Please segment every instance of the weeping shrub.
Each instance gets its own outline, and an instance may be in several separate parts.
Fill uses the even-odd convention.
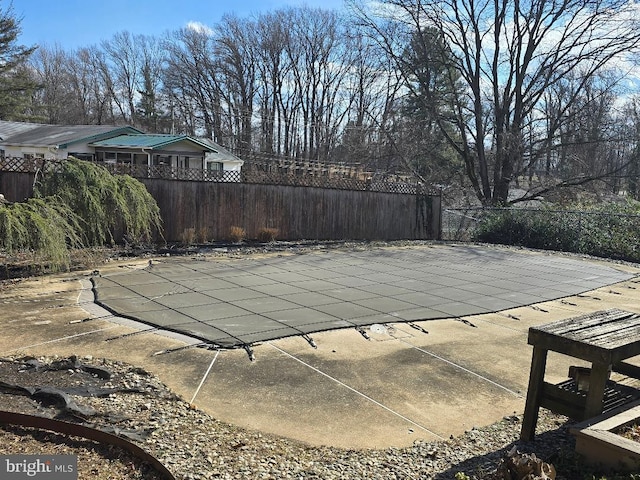
[[[28,254],[43,269],[54,271],[68,270],[70,262],[70,249],[111,244],[126,237],[128,241],[137,243],[151,240],[155,232],[161,235],[161,219],[158,205],[143,184],[129,176],[113,176],[103,166],[71,158],[59,164],[59,170],[47,172],[34,187],[34,197],[25,202],[0,204],[0,255]],[[115,239],[118,231],[123,237]]]
[[[159,208],[155,200],[151,195],[143,184],[129,175],[118,175],[114,177],[117,184],[120,209],[120,213],[124,222],[125,234],[128,240],[137,243],[152,240],[155,231],[162,237],[162,221]]]
[[[122,239],[116,239],[116,232],[121,230],[128,240],[136,243],[148,241],[152,238],[154,230],[161,234],[162,223],[158,206],[143,184],[127,175],[113,175],[104,167],[90,162],[70,158],[62,163],[59,171],[47,173],[35,187],[35,195],[42,198],[54,195],[58,197],[80,217],[81,229],[79,233],[85,246],[102,246],[108,244],[113,244]]]
[[[79,247],[83,244],[78,234],[81,220],[68,205],[64,204],[57,196],[43,198],[32,198],[25,202],[9,204],[0,204],[0,249],[10,254],[27,253],[35,255],[36,261],[47,263],[50,270],[55,271],[65,270],[69,268],[69,247]]]

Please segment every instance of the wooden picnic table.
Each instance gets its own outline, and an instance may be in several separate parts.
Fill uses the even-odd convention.
[[[610,372],[614,371],[640,380],[640,367],[622,361],[640,354],[640,315],[617,309],[610,309],[563,320],[529,329],[528,342],[533,348],[531,368],[521,435],[522,440],[533,441],[540,406],[580,421],[593,417],[640,397],[640,391],[623,385],[619,385],[609,380]],[[570,380],[554,385],[544,381],[548,350],[591,362],[587,391],[580,390],[577,380]]]

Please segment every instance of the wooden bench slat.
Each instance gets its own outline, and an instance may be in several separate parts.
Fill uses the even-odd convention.
[[[624,311],[617,309],[610,309],[603,311],[597,312],[578,317],[574,317],[538,327],[531,327],[535,330],[551,334],[564,336],[600,325],[618,321],[622,319],[629,318],[637,315],[633,313]]]
[[[616,372],[621,374],[635,379],[640,380],[640,366],[633,365],[626,362],[620,362],[612,365],[612,371]]]
[[[634,341],[640,341],[640,327],[636,325],[627,325],[615,331],[607,332],[589,339],[589,343],[595,344],[610,349],[614,349]]]
[[[607,324],[598,329],[594,328],[589,332],[581,332],[581,334],[567,337],[571,339],[597,345],[604,345],[610,340],[623,333],[627,338],[627,342],[632,341],[636,339],[640,340],[640,327],[637,319],[627,319],[623,322],[617,322],[614,324]]]

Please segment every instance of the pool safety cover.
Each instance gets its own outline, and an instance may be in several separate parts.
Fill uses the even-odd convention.
[[[498,311],[574,295],[633,278],[631,274],[604,265],[559,255],[541,254],[475,246],[423,246],[407,248],[380,248],[356,250],[324,250],[314,253],[233,259],[221,258],[168,258],[152,261],[148,267],[92,278],[96,302],[119,316],[131,318],[160,329],[181,333],[223,348],[234,348],[280,338],[342,328],[459,317]]]

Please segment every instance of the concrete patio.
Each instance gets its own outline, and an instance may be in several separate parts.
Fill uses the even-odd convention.
[[[112,358],[137,365],[156,374],[183,398],[222,421],[315,444],[355,448],[372,448],[409,445],[416,440],[445,438],[523,411],[531,357],[526,338],[529,327],[589,312],[614,307],[640,313],[637,267],[566,255],[500,248],[433,244],[413,247],[307,253],[239,258],[155,259],[150,270],[147,260],[112,263],[100,269],[102,279],[119,278],[125,272],[138,274],[166,265],[181,273],[183,280],[165,280],[170,283],[148,291],[149,280],[141,278],[137,311],[142,321],[195,335],[197,339],[161,334],[154,327],[116,318],[93,303],[89,272],[29,279],[0,289],[0,355],[87,355]],[[551,355],[547,371],[551,381],[565,379],[572,359]],[[162,305],[196,320],[180,330],[170,315],[155,306]],[[244,348],[213,350],[185,346],[202,342],[236,348],[251,343],[252,362]],[[214,288],[199,289],[205,281],[217,282]],[[276,323],[278,328],[260,328],[261,322]],[[223,339],[233,337],[242,341],[224,344]],[[99,284],[98,288],[117,288],[122,285]],[[197,266],[189,276],[183,265]],[[115,294],[111,297],[117,302],[127,295]],[[285,335],[265,334],[280,329]],[[301,334],[310,335],[315,348]],[[185,289],[175,289],[175,281]]]

